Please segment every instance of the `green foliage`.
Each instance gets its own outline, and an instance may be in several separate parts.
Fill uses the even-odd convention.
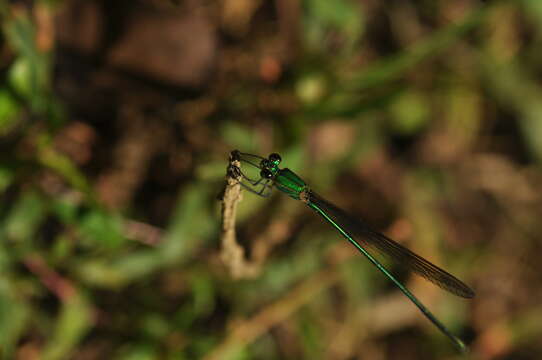
[[[15,99],[9,92],[4,89],[0,89],[0,135],[8,133],[17,123],[17,116],[19,112],[19,106]]]
[[[117,247],[121,246],[124,239],[122,233],[122,217],[103,211],[96,210],[90,212],[78,219],[78,224],[82,236],[90,238],[93,244],[99,244],[101,243],[106,246]]]
[[[336,30],[342,37],[343,43],[340,49],[346,54],[351,54],[353,48],[359,40],[364,29],[364,17],[360,8],[356,5],[354,1],[342,0],[331,2],[323,0],[307,0],[305,3],[306,11],[304,19],[305,32],[306,36],[305,41],[307,45],[311,50],[320,52],[326,49],[321,45],[325,44],[328,37],[331,31]]]
[[[415,135],[430,121],[428,108],[423,95],[413,92],[409,92],[398,98],[396,102],[391,107],[392,116],[391,123],[392,130],[401,135]]]
[[[12,183],[14,175],[14,172],[10,169],[6,167],[0,167],[0,194]]]
[[[0,281],[0,344],[1,348],[0,353],[6,358],[12,354],[20,337],[23,336],[26,327],[30,312],[30,307],[25,303],[23,299],[19,298],[13,284],[10,284],[9,278],[5,278]]]
[[[34,235],[37,229],[44,219],[46,214],[46,210],[43,198],[37,194],[32,192],[26,192],[19,200],[6,218],[3,226],[5,234],[10,241],[19,242],[29,242]]]
[[[88,303],[81,294],[76,294],[63,304],[57,319],[55,328],[48,346],[44,350],[43,358],[49,360],[64,359],[73,351],[86,333],[90,328],[92,324],[92,310]]]
[[[50,76],[51,68],[49,55],[37,49],[35,40],[36,36],[36,29],[30,18],[23,13],[19,13],[12,18],[11,21],[6,22],[4,32],[13,49],[19,53],[19,56],[10,68],[8,77],[12,87],[18,94],[26,99],[34,111],[41,112],[46,110],[50,83]]]

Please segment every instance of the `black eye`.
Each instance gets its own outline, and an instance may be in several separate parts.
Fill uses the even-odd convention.
[[[261,169],[260,175],[262,178],[271,179],[273,177],[273,173],[269,170],[267,169],[263,169],[262,171]]]
[[[269,155],[269,159],[270,161],[275,163],[279,163],[281,162],[281,158],[279,154],[275,153],[273,153]]]

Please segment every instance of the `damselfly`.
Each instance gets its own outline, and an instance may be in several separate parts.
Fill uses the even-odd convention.
[[[266,158],[233,150],[231,154],[233,160],[237,160],[259,171],[257,176],[249,176],[239,168],[232,169],[242,176],[241,185],[251,192],[264,197],[270,196],[273,186],[295,200],[300,200],[317,213],[330,224],[374,265],[406,295],[431,322],[438,328],[462,351],[466,350],[464,343],[449,330],[394,276],[385,267],[372,253],[373,251],[390,259],[448,291],[460,297],[471,298],[475,295],[472,289],[452,275],[394,241],[385,235],[372,229],[364,221],[347,213],[318,195],[297,175],[292,171],[286,168],[280,169],[281,157],[275,153],[271,154]]]

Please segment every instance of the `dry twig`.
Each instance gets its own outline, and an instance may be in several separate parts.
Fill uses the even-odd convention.
[[[222,217],[221,240],[222,247],[220,256],[222,261],[229,270],[230,274],[235,278],[240,278],[253,277],[256,272],[255,267],[246,260],[244,248],[236,241],[235,222],[237,207],[242,198],[240,181],[242,176],[239,171],[241,164],[231,153],[226,178],[226,185],[222,199]]]
[[[220,255],[221,259],[233,277],[238,279],[243,278],[253,278],[259,275],[266,260],[272,249],[286,239],[291,227],[291,222],[283,220],[272,221],[268,226],[253,242],[252,254],[250,260],[245,254],[245,249],[236,241],[235,222],[237,207],[238,203],[242,200],[241,187],[240,183],[242,176],[240,170],[241,164],[232,151],[229,163],[226,179],[226,185],[222,199],[222,228],[221,241],[222,247]]]

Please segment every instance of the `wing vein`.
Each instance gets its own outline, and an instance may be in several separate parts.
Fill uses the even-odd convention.
[[[361,246],[372,249],[390,259],[406,267],[411,270],[416,274],[435,284],[443,289],[461,297],[468,298],[474,297],[474,291],[461,281],[454,276],[406,248],[383,234],[373,230],[361,219],[354,218],[313,192],[310,193],[309,201],[315,204],[328,214],[332,219],[351,235],[354,240]]]

